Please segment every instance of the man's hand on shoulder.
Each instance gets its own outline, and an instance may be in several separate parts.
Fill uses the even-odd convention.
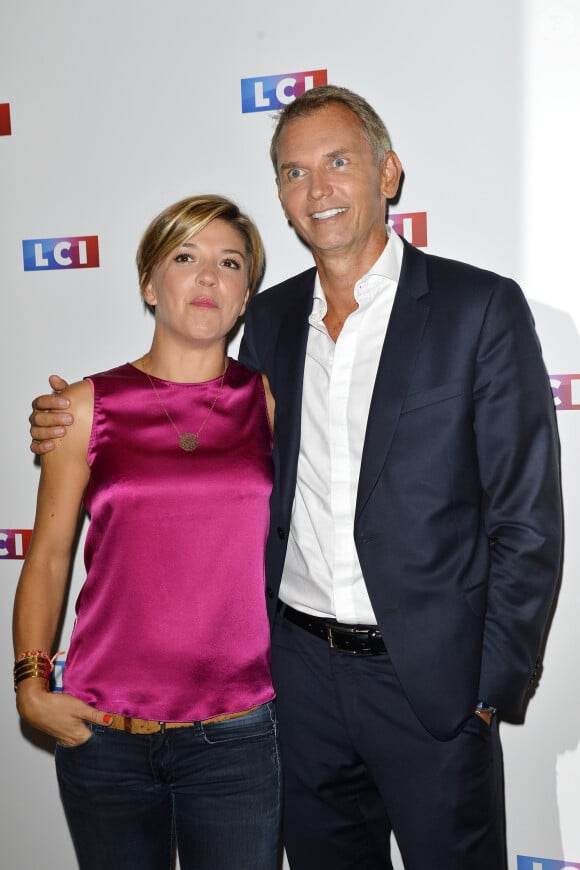
[[[57,375],[50,375],[49,382],[54,392],[37,397],[33,400],[32,405],[33,410],[29,418],[32,441],[30,445],[30,450],[37,455],[41,455],[54,449],[54,439],[63,437],[66,433],[66,427],[72,424],[73,416],[65,411],[70,405],[70,401],[60,396],[59,392],[67,387],[68,383]]]

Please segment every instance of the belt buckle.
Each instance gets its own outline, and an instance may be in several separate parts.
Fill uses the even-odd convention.
[[[364,629],[357,629],[354,625],[352,628],[344,626],[337,627],[335,624],[327,623],[326,626],[328,643],[330,648],[338,650],[344,654],[356,656],[360,653],[354,649],[346,649],[336,644],[335,642],[334,631],[338,635],[354,636],[358,634],[368,635],[368,631]]]

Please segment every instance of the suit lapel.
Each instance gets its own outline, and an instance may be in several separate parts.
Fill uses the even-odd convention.
[[[407,390],[425,326],[429,316],[429,306],[423,297],[429,292],[426,273],[426,257],[405,241],[405,249],[399,283],[380,359],[370,407],[361,463],[355,518],[360,516],[385,464]]]
[[[314,282],[316,271],[313,269],[298,277],[292,290],[295,302],[285,313],[276,348],[276,360],[275,364],[276,434],[281,461],[278,470],[282,503],[290,512],[293,502],[296,483],[296,474],[300,443],[303,382],[308,332],[308,321],[312,308]]]

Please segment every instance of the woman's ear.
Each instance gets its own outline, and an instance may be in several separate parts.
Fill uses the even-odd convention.
[[[143,286],[141,291],[142,297],[147,304],[151,306],[156,306],[157,302],[156,296],[152,286],[152,282],[150,281],[145,285]]]
[[[244,296],[241,308],[239,313],[239,317],[243,316],[246,310],[250,297],[251,293],[250,288],[247,288]]]

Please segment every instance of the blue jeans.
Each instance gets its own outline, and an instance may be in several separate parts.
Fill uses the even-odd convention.
[[[275,870],[278,858],[281,790],[276,718],[271,702],[240,718],[186,728],[168,730],[164,734],[134,735],[92,724],[89,740],[77,747],[56,746],[56,767],[62,799],[81,870],[163,870],[171,867],[175,841],[182,870]]]

